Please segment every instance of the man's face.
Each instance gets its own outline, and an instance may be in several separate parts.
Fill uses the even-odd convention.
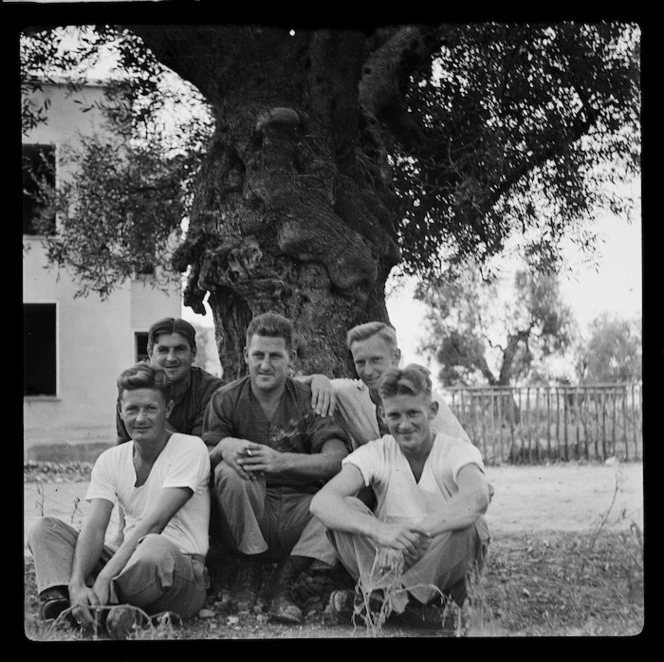
[[[405,454],[413,454],[419,451],[426,450],[432,438],[431,421],[435,418],[439,404],[423,394],[416,396],[408,394],[399,394],[394,396],[383,398],[381,406],[381,411],[389,431]]]
[[[167,333],[157,335],[150,356],[150,362],[152,366],[164,368],[173,385],[187,378],[195,357],[195,353],[190,346],[185,337],[178,333],[167,334]]]
[[[164,431],[167,419],[172,409],[173,402],[166,403],[163,395],[159,390],[150,388],[140,388],[142,389],[123,390],[120,399],[120,413],[128,433],[132,440],[141,443],[148,443],[158,438]]]
[[[398,365],[400,354],[399,348],[394,348],[379,335],[375,335],[366,339],[353,342],[350,348],[358,376],[372,392],[376,392],[379,378],[387,368]]]
[[[260,390],[269,391],[281,388],[287,378],[291,355],[286,346],[285,338],[262,336],[254,334],[251,338],[249,345],[244,350],[245,361],[248,366],[252,385]]]

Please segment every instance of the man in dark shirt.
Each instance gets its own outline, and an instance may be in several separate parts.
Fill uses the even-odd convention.
[[[196,355],[195,328],[185,320],[178,318],[164,318],[154,323],[149,329],[147,350],[150,365],[164,369],[170,378],[173,392],[174,407],[168,419],[168,426],[171,431],[200,436],[205,409],[214,391],[226,383],[223,379],[219,378],[192,364]],[[122,443],[130,439],[121,417],[118,400],[116,407],[117,444]]]
[[[269,615],[277,621],[300,624],[304,617],[293,596],[293,585],[299,574],[317,560],[332,566],[336,560],[335,552],[320,522],[309,513],[309,502],[320,487],[340,470],[342,458],[350,451],[351,441],[347,432],[331,417],[323,417],[311,409],[311,387],[288,377],[288,369],[293,355],[291,322],[276,313],[266,313],[253,319],[247,330],[244,354],[250,375],[233,382],[214,393],[206,411],[203,427],[203,439],[209,448],[214,474],[214,487],[219,507],[222,532],[229,545],[238,552],[240,559],[238,573],[232,588],[232,598],[239,611],[250,611],[255,603],[261,583],[262,558],[276,559],[278,564],[269,586]]]

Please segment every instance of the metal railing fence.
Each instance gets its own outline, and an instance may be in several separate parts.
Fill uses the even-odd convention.
[[[448,403],[473,442],[481,451],[486,464],[515,463],[537,463],[545,461],[594,460],[603,461],[614,455],[623,461],[643,460],[642,383],[624,383],[575,386],[533,387],[450,387],[445,390]]]

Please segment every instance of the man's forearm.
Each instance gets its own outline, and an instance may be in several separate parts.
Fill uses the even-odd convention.
[[[341,461],[346,454],[345,452],[315,453],[317,454],[293,453],[282,453],[282,458],[284,462],[283,474],[295,477],[315,480],[316,479],[329,479],[338,473],[341,468]]]
[[[311,502],[310,509],[313,515],[317,517],[326,527],[332,530],[342,531],[374,538],[377,528],[381,523],[375,516],[363,513],[347,505],[345,498],[340,496],[333,492],[321,491],[314,496]]]
[[[69,586],[76,587],[84,586],[88,577],[101,557],[103,550],[105,531],[92,531],[84,529],[79,536],[76,544],[72,566],[72,573],[70,579]]]
[[[481,494],[461,495],[456,494],[446,505],[444,509],[423,519],[419,524],[431,535],[436,535],[446,531],[460,530],[473,525],[486,510],[488,503],[488,498]]]

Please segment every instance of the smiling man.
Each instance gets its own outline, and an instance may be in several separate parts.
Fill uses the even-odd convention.
[[[106,618],[106,628],[113,637],[122,638],[131,630],[139,612],[131,607],[138,607],[149,615],[170,610],[182,618],[193,617],[203,605],[206,595],[204,563],[208,547],[210,463],[206,446],[199,437],[171,432],[165,425],[173,406],[169,379],[164,370],[142,363],[123,371],[118,380],[120,414],[132,442],[113,446],[102,453],[94,465],[86,498],[91,507],[80,533],[61,520],[50,517],[40,518],[29,532],[28,543],[34,557],[36,581],[41,600],[41,614],[44,619],[54,618],[71,606],[73,616],[80,625],[93,625],[95,608],[118,604],[130,606],[101,612]],[[116,546],[105,542],[112,511],[116,503],[125,514],[122,545]]]
[[[315,560],[330,566],[336,562],[336,556],[322,525],[308,510],[313,495],[326,481],[340,470],[342,458],[350,451],[350,436],[332,417],[321,417],[312,407],[311,387],[287,376],[294,353],[292,322],[275,313],[266,313],[253,318],[247,329],[244,356],[250,374],[223,387],[212,396],[204,419],[203,440],[207,443],[214,472],[214,487],[219,507],[222,532],[227,543],[239,556],[239,569],[232,588],[232,599],[238,611],[252,611],[261,585],[262,559],[279,561],[269,586],[269,615],[276,621],[297,624],[303,622],[303,615],[293,596],[293,585],[298,576]]]
[[[213,392],[227,382],[211,374],[199,367],[193,365],[196,355],[195,328],[184,319],[168,317],[155,322],[149,329],[147,350],[149,365],[162,368],[170,379],[172,388],[173,406],[168,418],[168,426],[173,431],[200,436],[205,409]],[[120,412],[120,403],[118,399],[116,415],[117,443],[127,442],[130,438]]]
[[[329,380],[323,375],[316,375],[302,378],[306,383],[310,383],[315,397],[330,403],[330,409],[337,412],[340,421],[351,435],[354,449],[387,433],[385,424],[378,412],[377,408],[380,404],[378,385],[381,375],[389,368],[398,367],[401,360],[401,352],[398,346],[396,331],[392,326],[378,321],[372,321],[354,327],[348,331],[346,341],[347,346],[352,356],[358,379],[338,378]],[[433,390],[432,397],[437,403],[437,411],[431,426],[438,431],[470,441],[467,434],[441,395]]]
[[[431,381],[426,369],[412,364],[403,369],[387,368],[376,385],[382,402],[378,410],[389,432],[377,440],[363,445],[342,461],[342,470],[315,495],[310,506],[312,512],[327,528],[340,559],[353,578],[369,591],[376,577],[372,574],[378,553],[382,550],[401,555],[404,561],[403,574],[395,579],[400,582],[401,590],[392,596],[392,606],[397,613],[403,612],[411,596],[424,605],[434,599],[440,590],[462,606],[467,596],[466,574],[474,568],[481,570],[489,541],[489,535],[483,515],[489,505],[489,488],[479,450],[466,440],[436,431],[432,426],[438,411],[438,403],[432,399]],[[337,590],[330,596],[331,609],[341,616],[352,615],[354,592]],[[356,496],[360,488],[371,486],[378,503],[373,511]]]

